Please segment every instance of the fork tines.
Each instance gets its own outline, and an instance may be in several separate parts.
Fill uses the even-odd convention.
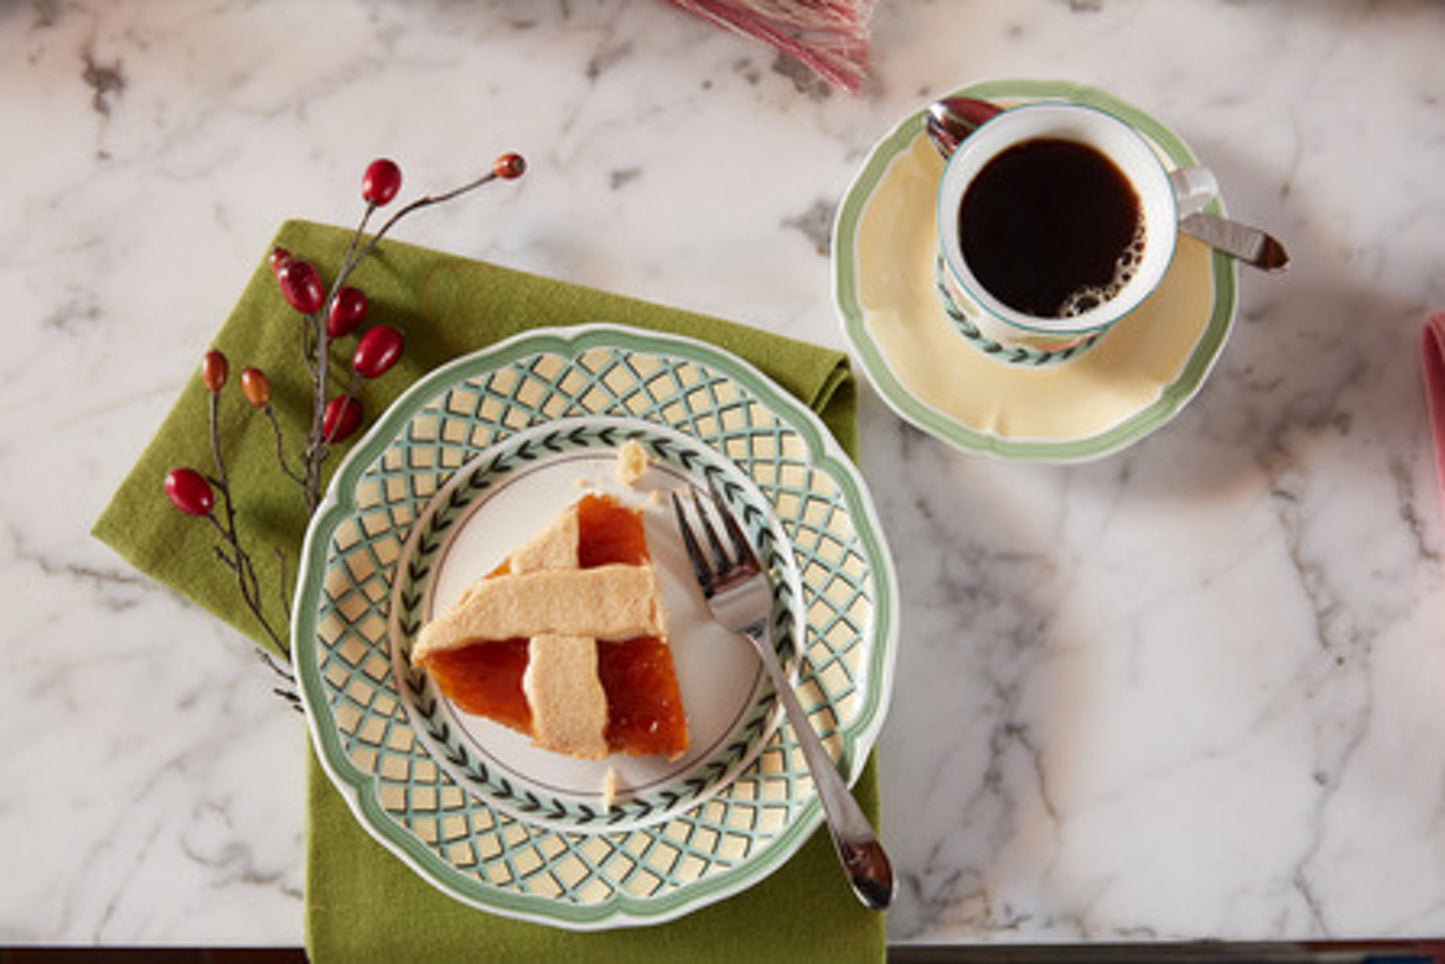
[[[713,486],[709,483],[707,503],[697,487],[690,489],[695,516],[712,554],[709,559],[676,491],[670,495],[685,548],[705,596],[710,596],[718,589],[718,584],[738,575],[748,575],[759,571],[760,565],[747,537]],[[733,548],[730,555],[712,520],[713,515],[719,520]],[[708,501],[713,507],[709,512]]]

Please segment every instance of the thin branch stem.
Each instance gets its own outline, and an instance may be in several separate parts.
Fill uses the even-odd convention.
[[[287,593],[288,583],[286,557],[280,547],[273,547],[276,558],[278,573],[278,593],[281,607],[289,625],[291,617],[291,603]]]
[[[315,387],[311,427],[303,454],[304,481],[303,496],[308,514],[314,513],[320,498],[321,466],[329,452],[329,444],[335,440],[324,433],[324,416],[329,384],[329,335],[327,319],[338,293],[353,272],[398,221],[417,210],[445,202],[485,185],[499,177],[494,168],[462,186],[437,195],[426,195],[411,202],[394,212],[376,233],[362,244],[366,225],[378,206],[369,202],[344,254],[341,267],[333,280],[320,310],[311,317],[315,325],[314,344],[308,344],[308,358]],[[354,397],[355,385],[347,390],[347,395]]]
[[[519,174],[499,174],[497,167],[464,185],[440,194],[423,196],[396,210],[373,236],[367,237],[366,228],[379,206],[370,200],[350,239],[339,268],[318,311],[305,314],[300,337],[301,353],[313,386],[312,417],[300,454],[300,470],[293,469],[288,462],[284,434],[270,402],[261,406],[272,431],[278,465],[285,476],[300,487],[308,517],[314,515],[320,499],[322,466],[335,439],[336,425],[329,433],[325,431],[325,412],[333,378],[330,356],[329,317],[338,295],[355,269],[367,258],[396,223],[416,210],[446,202],[501,177]],[[262,607],[260,581],[251,559],[239,540],[237,518],[219,438],[219,391],[210,392],[208,404],[208,428],[215,473],[208,481],[219,493],[221,508],[204,513],[222,541],[212,548],[219,562],[233,571],[242,599],[286,663],[287,645],[268,620]],[[262,658],[288,685],[274,691],[299,708],[294,676],[263,650]],[[276,551],[280,605],[289,626],[291,618],[285,554],[277,547]],[[354,372],[349,380],[338,368],[335,377],[338,389],[344,385],[344,405],[355,403],[359,381]]]
[[[295,691],[296,680],[287,660],[286,666],[281,665],[271,653],[261,648],[256,648],[257,657],[277,676],[283,681],[284,686],[274,686],[272,692],[283,699],[298,711],[302,709],[299,694]]]
[[[340,281],[339,275],[320,311],[311,316],[316,327],[315,338],[315,376],[312,421],[304,452],[305,479],[304,498],[308,516],[314,512],[319,502],[321,465],[326,456],[325,445],[321,438],[328,382],[329,348],[329,330],[322,313],[328,312]]]
[[[259,595],[259,580],[249,557],[242,547],[238,537],[234,507],[225,466],[219,442],[218,417],[219,392],[209,392],[208,425],[216,476],[211,481],[219,491],[224,515],[224,522],[212,511],[206,514],[233,554],[228,558],[220,547],[216,547],[217,555],[236,575],[238,588],[248,608],[277,648],[284,648],[280,639],[262,610]]]
[[[283,434],[273,408],[268,401],[262,410],[272,428],[278,465],[283,473],[294,482],[304,486],[305,482],[304,478],[293,470],[286,461],[285,455]]]
[[[354,257],[363,236],[366,226],[377,207],[376,203],[369,201],[365,210],[353,234],[342,260],[342,268],[338,272],[338,276],[334,286],[333,295],[344,283],[344,279],[349,276],[364,255],[360,257]]]
[[[439,195],[426,195],[411,202],[395,212],[370,239],[367,244],[342,268],[347,274],[369,254],[396,223],[408,214],[425,207],[445,202],[482,186],[497,178],[495,171],[490,171],[464,185]]]
[[[208,429],[214,468],[222,488],[226,488],[227,478],[221,452],[219,440],[218,421],[219,391],[208,391]]]
[[[302,341],[301,352],[313,384],[318,375],[314,359],[315,325],[310,315],[302,318],[301,333]]]
[[[228,555],[224,547],[220,545],[215,545],[212,548],[217,559],[227,568],[233,571],[237,571],[237,562],[232,556]]]

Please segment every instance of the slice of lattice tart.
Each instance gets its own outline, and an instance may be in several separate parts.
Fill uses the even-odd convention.
[[[666,633],[657,577],[647,547],[641,513],[608,495],[589,493],[569,508],[532,541],[514,550],[499,568],[470,587],[454,605],[421,629],[411,654],[413,664],[426,670],[455,706],[530,735],[537,746],[578,757],[597,758],[615,753],[677,757],[687,749],[688,733]]]

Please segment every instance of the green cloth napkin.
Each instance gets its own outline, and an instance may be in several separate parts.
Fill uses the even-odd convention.
[[[494,916],[444,896],[371,839],[311,755],[309,763],[306,941],[314,961],[626,960],[641,961],[776,959],[880,960],[886,955],[883,918],[856,903],[845,883],[825,831],[816,833],[784,867],[746,892],[663,925],[580,934]],[[407,385],[441,363],[527,329],[605,321],[689,335],[719,345],[748,360],[817,411],[847,451],[854,452],[856,391],[845,355],[736,324],[387,240],[352,276],[371,301],[367,321],[391,323],[406,333],[405,357],[395,368],[363,389],[361,399],[369,416],[382,412]],[[175,511],[162,492],[164,474],[177,465],[212,472],[206,421],[207,396],[198,371],[94,527],[94,533],[138,569],[197,602],[269,650],[276,650],[241,600],[231,572],[212,556],[216,538],[211,525]],[[267,616],[284,636],[286,602],[277,588],[284,577],[288,594],[307,520],[298,488],[279,473],[271,427],[248,408],[233,383],[222,393],[221,436],[233,493],[245,509],[241,536],[259,571]],[[258,366],[272,376],[274,406],[289,439],[299,438],[310,406],[300,359],[301,325],[281,297],[264,258],[213,344],[230,359],[232,383],[243,367]],[[350,231],[293,220],[284,224],[273,242],[327,270],[340,263]],[[877,813],[876,775],[871,761],[855,789],[866,812]],[[352,338],[334,356],[344,367]]]

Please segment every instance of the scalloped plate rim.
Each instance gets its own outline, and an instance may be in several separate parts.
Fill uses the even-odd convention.
[[[872,574],[877,588],[869,669],[873,699],[858,715],[852,732],[837,732],[849,763],[849,785],[860,776],[888,712],[896,666],[898,631],[898,584],[882,525],[864,479],[817,414],[749,362],[724,349],[692,337],[603,321],[571,326],[543,327],[522,331],[440,365],[409,386],[339,462],[304,536],[293,603],[292,658],[296,663],[307,636],[314,636],[313,612],[307,611],[308,583],[299,576],[309,570],[331,516],[343,511],[343,491],[354,491],[360,475],[381,453],[410,415],[399,414],[413,400],[432,396],[464,369],[485,359],[497,367],[527,352],[554,350],[580,351],[586,343],[632,341],[685,353],[688,359],[717,367],[746,386],[771,412],[786,411],[790,427],[803,438],[816,466],[827,470],[860,523],[855,528],[878,567]],[[364,831],[435,889],[470,907],[515,919],[581,932],[662,924],[747,890],[785,865],[822,824],[821,807],[815,794],[805,803],[802,814],[783,829],[759,858],[741,863],[687,889],[641,900],[621,892],[608,903],[569,908],[572,915],[564,919],[548,908],[552,899],[494,889],[485,901],[448,887],[432,873],[436,855],[410,834],[398,840],[376,828],[390,819],[375,795],[361,792],[369,778],[349,762],[337,763],[322,749],[336,734],[322,730],[311,702],[321,698],[315,681],[298,675],[298,685],[315,758]]]

